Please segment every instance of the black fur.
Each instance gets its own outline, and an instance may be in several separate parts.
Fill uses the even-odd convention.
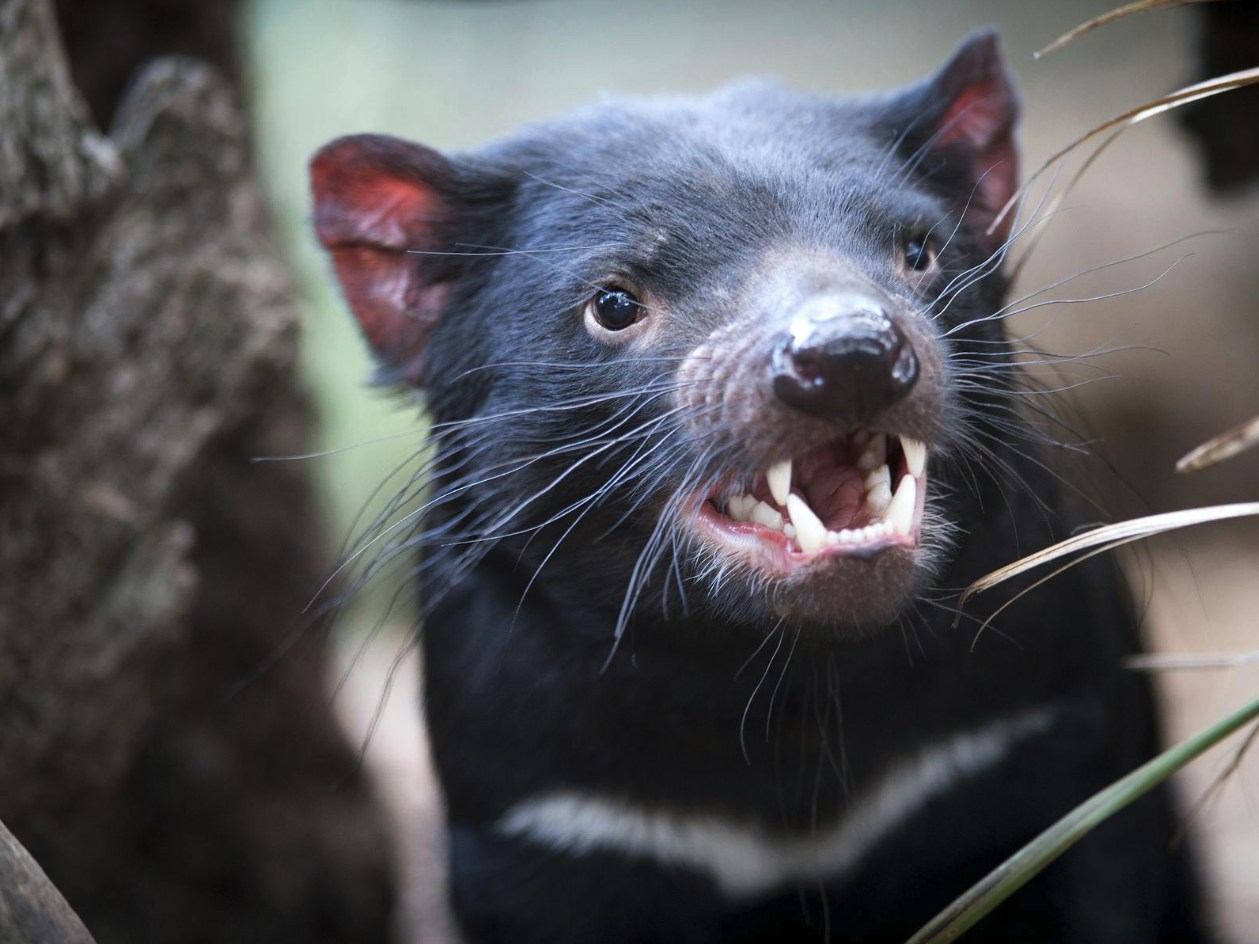
[[[1064,534],[1059,492],[1020,408],[1014,347],[1003,336],[1003,225],[987,232],[1013,179],[1010,128],[1017,110],[991,36],[978,36],[936,77],[905,91],[863,99],[818,98],[755,82],[696,99],[612,100],[455,160],[386,138],[353,138],[332,144],[315,160],[316,225],[388,376],[423,385],[434,426],[423,513],[401,517],[421,478],[399,498],[385,560],[419,554],[427,719],[451,830],[451,900],[470,942],[903,941],[934,912],[1072,806],[1150,756],[1158,746],[1156,715],[1145,683],[1119,667],[1136,643],[1131,616],[1109,566],[1079,566],[1010,607],[972,649],[972,628],[951,629],[953,591],[986,572]],[[855,286],[884,305],[918,351],[921,374],[911,394],[871,425],[926,440],[931,454],[921,545],[821,567],[781,582],[715,551],[684,526],[685,498],[721,482],[750,483],[767,462],[835,437],[834,424],[793,411],[768,392],[767,352],[800,299]],[[514,803],[561,789],[599,795],[643,809],[719,818],[777,837],[808,837],[838,824],[889,771],[949,739],[1008,718],[1044,720],[994,765],[958,779],[892,827],[849,869],[788,880],[752,895],[724,894],[704,872],[621,853],[561,851],[505,833],[497,824]],[[1166,796],[1158,793],[1106,824],[980,925],[968,941],[1205,942],[1193,881]],[[593,295],[614,285],[633,289],[646,314],[626,337],[593,329],[582,314]],[[906,233],[937,236],[938,269],[919,277],[897,255]]]

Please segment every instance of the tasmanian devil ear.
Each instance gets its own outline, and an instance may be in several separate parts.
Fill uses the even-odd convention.
[[[445,305],[455,273],[442,256],[425,254],[449,249],[461,213],[458,168],[452,161],[422,146],[384,135],[358,135],[337,139],[317,152],[310,165],[316,235],[331,255],[342,290],[366,338],[391,378],[417,384],[424,382],[426,341]]]
[[[931,157],[951,171],[950,185],[967,222],[981,233],[988,229],[1015,192],[1018,181],[1017,156],[1013,134],[1019,111],[1018,99],[1000,53],[998,33],[991,29],[974,34],[965,40],[939,72],[897,99],[891,111],[899,128],[893,127],[910,159],[926,172],[932,169]],[[996,246],[1005,241],[1013,214],[1007,213],[991,238]]]

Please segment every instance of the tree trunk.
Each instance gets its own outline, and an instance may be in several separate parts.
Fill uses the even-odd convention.
[[[189,58],[160,58],[146,65],[121,102],[108,137],[96,131],[69,76],[49,0],[0,0],[0,637],[0,816],[35,856],[100,942],[385,941],[393,892],[382,817],[335,726],[323,687],[323,640],[300,612],[329,566],[304,466],[287,463],[250,464],[255,456],[303,452],[310,417],[295,375],[296,315],[249,164],[246,129],[231,87],[210,68]]]
[[[93,944],[92,937],[39,867],[11,834],[0,823],[0,944]]]

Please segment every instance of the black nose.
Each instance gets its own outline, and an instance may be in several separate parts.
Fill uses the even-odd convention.
[[[879,304],[860,295],[815,300],[806,305],[791,323],[791,332],[776,343],[771,360],[772,388],[779,400],[795,409],[851,426],[862,425],[903,398],[911,390],[918,377],[918,360],[904,335]]]

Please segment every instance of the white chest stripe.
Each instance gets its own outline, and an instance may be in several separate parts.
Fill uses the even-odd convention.
[[[677,813],[639,806],[622,799],[565,791],[544,794],[518,803],[507,811],[495,827],[500,834],[522,838],[575,855],[608,852],[650,858],[667,865],[680,866],[707,873],[728,897],[749,896],[768,891],[789,881],[838,876],[854,866],[886,834],[910,818],[922,806],[960,780],[975,775],[996,764],[1015,742],[1046,730],[1052,722],[1049,710],[1036,710],[952,736],[894,765],[879,783],[859,797],[840,821],[808,835],[780,834],[713,815]]]

